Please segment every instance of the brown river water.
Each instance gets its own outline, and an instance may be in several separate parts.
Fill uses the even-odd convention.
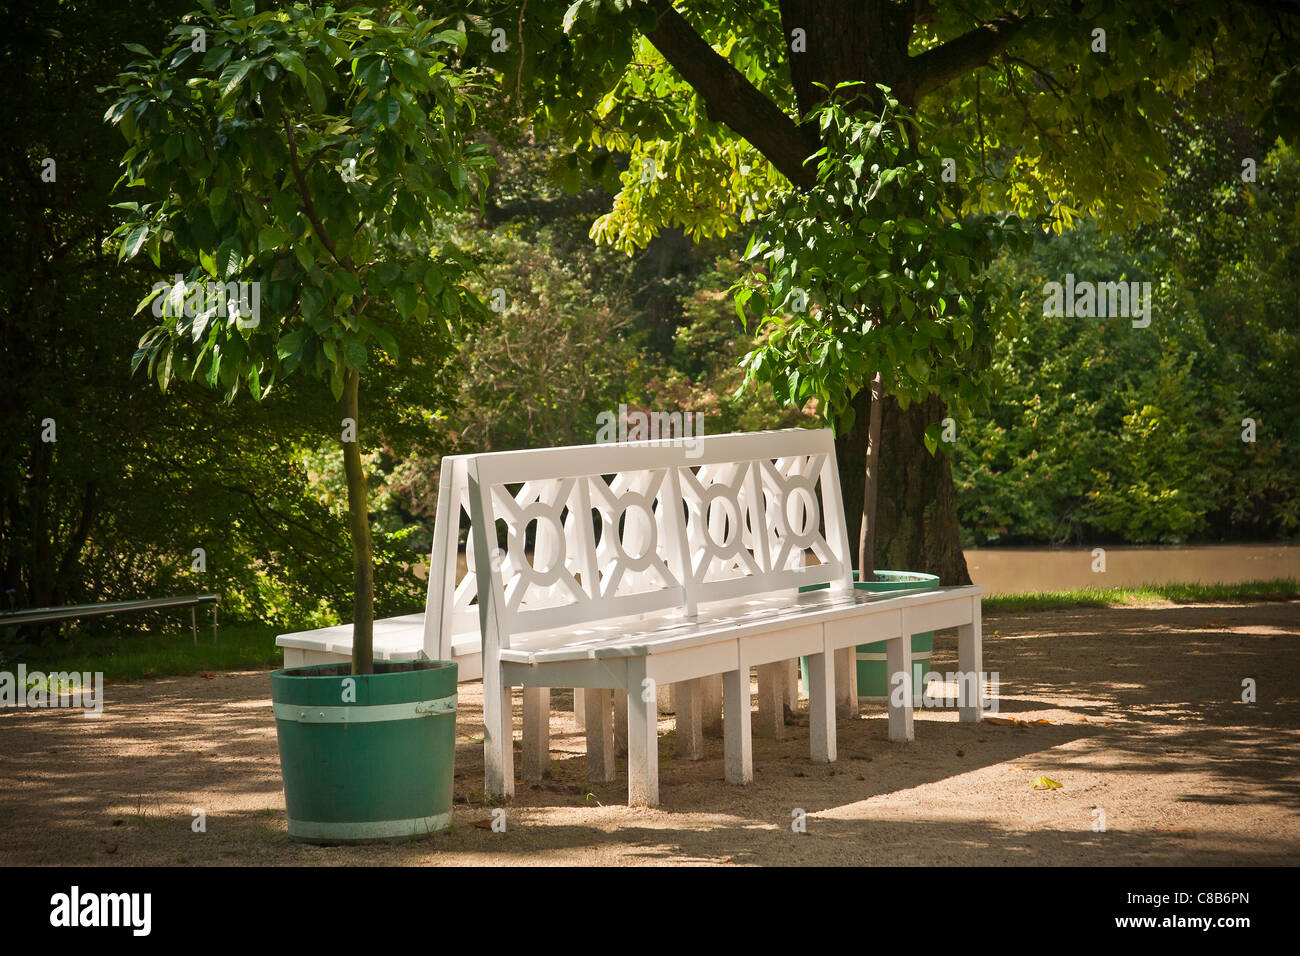
[[[1093,549],[973,549],[964,551],[971,580],[988,588],[990,594],[1063,590],[1092,587],[1117,587],[1149,584],[1234,583],[1281,578],[1300,578],[1300,545],[1270,544],[1151,548],[1139,547],[1104,547],[1105,572],[1095,572]]]

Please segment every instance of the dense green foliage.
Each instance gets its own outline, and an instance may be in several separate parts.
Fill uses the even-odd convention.
[[[936,391],[956,410],[968,410],[986,399],[985,372],[998,325],[1000,295],[987,268],[1001,247],[1028,239],[1014,215],[999,223],[991,217],[956,218],[956,195],[945,196],[942,158],[925,152],[922,128],[882,86],[883,108],[878,115],[851,108],[854,84],[843,84],[805,120],[819,126],[824,146],[818,152],[817,186],[807,191],[787,189],[775,200],[751,240],[745,258],[764,262],[763,270],[739,283],[735,297],[738,311],[752,304],[768,334],[744,362],[752,380],[772,383],[778,400],[800,408],[813,400],[829,425],[852,424],[852,398],[880,370],[884,392],[905,404]],[[932,450],[938,439],[938,423],[926,439]]]
[[[1295,535],[1300,528],[1300,335],[1296,317],[1300,272],[1300,163],[1293,148],[1258,143],[1258,182],[1243,184],[1236,156],[1205,155],[1214,138],[1184,131],[1189,146],[1171,178],[1167,211],[1161,221],[1135,235],[1102,237],[1092,225],[1041,241],[1032,253],[1005,259],[997,269],[1021,292],[1017,333],[999,340],[994,366],[1004,383],[990,413],[964,423],[954,446],[964,532],[976,543],[1127,541],[1152,542]],[[1141,279],[1152,281],[1151,325],[1137,329],[1125,318],[1056,318],[1043,316],[1043,284],[1068,272],[1082,280]],[[1255,421],[1255,441],[1243,441],[1245,418]]]

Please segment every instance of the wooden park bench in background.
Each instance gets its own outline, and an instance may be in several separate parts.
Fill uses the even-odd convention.
[[[29,624],[33,624],[176,607],[190,607],[194,644],[198,645],[198,634],[196,610],[199,605],[212,603],[213,613],[213,644],[217,641],[219,594],[200,594],[194,595],[112,602],[0,612],[0,628]]]

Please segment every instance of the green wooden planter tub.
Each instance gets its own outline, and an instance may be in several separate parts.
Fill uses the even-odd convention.
[[[290,838],[296,841],[323,844],[359,843],[412,838],[448,829],[452,819],[457,664],[443,661],[375,662],[375,674],[351,676],[349,664],[331,664],[281,669],[270,675]]]

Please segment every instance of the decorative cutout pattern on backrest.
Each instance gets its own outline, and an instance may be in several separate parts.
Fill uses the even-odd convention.
[[[425,646],[450,651],[450,638],[476,612],[506,647],[514,634],[676,608],[693,617],[699,604],[816,583],[852,587],[830,431],[791,430],[744,435],[707,436],[698,439],[700,454],[688,457],[682,447],[643,442],[459,456],[443,461]],[[473,516],[465,574],[456,582],[455,531],[443,531],[462,510]],[[477,552],[485,549],[496,557],[485,567]],[[435,590],[441,596],[434,614]]]

